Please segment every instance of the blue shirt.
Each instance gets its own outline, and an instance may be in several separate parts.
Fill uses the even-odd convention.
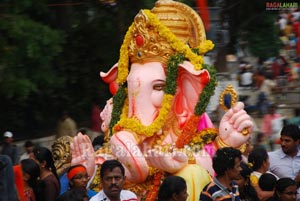
[[[67,173],[66,172],[59,178],[60,180],[60,195],[61,195],[69,189],[69,181],[67,177]]]
[[[298,148],[297,156],[291,157],[283,152],[281,148],[277,150],[272,152],[267,153],[269,154],[270,167],[269,170],[273,173],[280,178],[287,177],[294,179],[299,171],[300,169],[300,152]]]

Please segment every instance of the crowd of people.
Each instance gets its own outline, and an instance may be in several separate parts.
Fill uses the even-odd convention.
[[[280,99],[284,99],[286,98],[285,94],[288,90],[298,88],[300,84],[300,17],[300,13],[299,9],[283,10],[280,11],[276,23],[278,30],[278,36],[281,42],[282,47],[278,56],[269,58],[258,58],[257,62],[247,61],[247,58],[240,58],[238,79],[241,90],[248,89],[252,90],[252,92],[257,92],[256,101],[250,103],[249,96],[241,97],[241,99],[246,105],[247,112],[257,112],[261,117],[268,112],[268,107],[272,104],[276,103]]]
[[[273,151],[267,151],[265,147],[252,145],[250,140],[244,152],[231,147],[226,147],[218,149],[212,159],[212,163],[215,174],[207,185],[203,189],[200,196],[201,201],[229,200],[254,201],[260,200],[267,201],[287,201],[291,200],[295,201],[300,199],[298,195],[300,183],[300,128],[296,125],[292,124],[288,124],[283,126],[280,132],[280,148]],[[0,158],[0,201],[13,201],[17,200],[32,201],[92,201],[109,200],[113,201],[117,200],[128,201],[138,200],[138,196],[134,193],[123,188],[126,182],[125,169],[121,163],[117,160],[106,160],[102,165],[100,171],[101,189],[98,193],[87,186],[92,175],[89,175],[85,166],[81,164],[73,165],[69,167],[66,173],[68,181],[68,188],[61,192],[62,184],[58,176],[51,151],[45,147],[36,146],[29,142],[25,142],[27,149],[26,156],[16,163],[13,163],[14,155],[10,155],[6,153],[1,153]],[[182,177],[169,175],[163,180],[158,191],[157,198],[158,201],[186,201],[188,197],[186,181]],[[13,136],[5,132],[3,138],[9,138]]]
[[[230,147],[219,149],[213,158],[213,165],[216,175],[213,179],[203,190],[200,197],[200,201],[225,200],[243,200],[252,201],[262,200],[267,201],[275,200],[279,201],[299,200],[298,194],[300,181],[300,152],[299,148],[300,134],[300,130],[298,126],[290,124],[291,125],[286,125],[282,128],[280,138],[282,147],[274,151],[268,152],[262,147],[255,148],[251,151],[246,161],[242,158],[242,154],[240,151]]]
[[[278,56],[266,59],[258,58],[257,62],[252,62],[255,60],[247,60],[247,58],[239,58],[239,66],[238,75],[239,91],[245,92],[238,98],[244,103],[246,112],[255,118],[260,119],[256,128],[256,132],[252,139],[254,145],[263,147],[270,151],[274,150],[279,141],[281,128],[286,124],[294,124],[300,127],[300,118],[299,114],[300,110],[297,100],[289,99],[290,95],[299,93],[300,85],[300,13],[299,9],[284,10],[280,11],[276,25],[278,26],[279,34],[279,38],[282,43],[282,48],[280,53]],[[278,111],[279,107],[278,106],[285,103],[290,104],[289,107],[293,110],[293,114],[287,115]]]

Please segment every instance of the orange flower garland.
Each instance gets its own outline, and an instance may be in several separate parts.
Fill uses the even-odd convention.
[[[148,192],[145,200],[148,201],[155,201],[157,197],[159,188],[162,180],[163,180],[164,176],[163,172],[161,171],[157,172],[154,176],[154,179],[153,184],[150,188],[150,190]]]
[[[193,137],[197,134],[197,126],[200,119],[200,116],[197,116],[193,115],[188,121],[185,125],[183,129],[182,133],[178,138],[175,145],[176,145],[177,148],[182,148],[190,142]]]
[[[184,148],[185,145],[193,144],[206,143],[210,143],[218,134],[218,130],[214,128],[207,128],[200,131],[197,131],[197,126],[199,122],[200,118],[200,116],[195,116],[195,115],[190,118],[185,126],[184,126],[182,134],[179,136],[175,144],[177,148]],[[202,139],[206,137],[207,138],[206,141]],[[208,138],[205,136],[209,135]]]

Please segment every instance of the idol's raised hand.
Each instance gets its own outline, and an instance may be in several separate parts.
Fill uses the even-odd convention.
[[[244,104],[241,102],[237,102],[235,105],[226,112],[221,120],[219,128],[219,134],[221,141],[227,145],[227,146],[231,146],[237,148],[238,148],[248,140],[253,130],[253,123],[250,116],[248,115],[244,109]]]
[[[94,174],[95,168],[95,156],[93,147],[90,139],[89,136],[83,134],[79,132],[74,138],[73,143],[71,143],[71,147],[72,157],[71,165],[80,164],[84,165],[86,168],[89,176],[91,176]]]

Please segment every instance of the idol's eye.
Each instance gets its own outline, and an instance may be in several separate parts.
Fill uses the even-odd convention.
[[[153,85],[153,89],[158,91],[162,91],[164,89],[165,83],[163,82],[159,83],[157,83]]]

